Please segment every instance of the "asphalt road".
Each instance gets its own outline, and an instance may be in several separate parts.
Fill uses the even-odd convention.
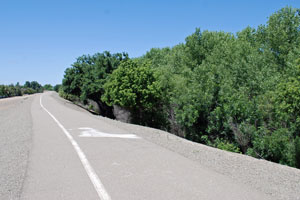
[[[119,126],[107,119],[96,117],[84,110],[60,98],[53,92],[24,97],[0,100],[0,162],[1,175],[0,180],[0,199],[52,200],[57,199],[70,199],[137,200],[158,199],[169,200],[191,200],[195,199],[216,200],[236,200],[276,199],[274,195],[260,190],[245,182],[239,182],[234,178],[223,173],[218,172],[212,164],[210,167],[164,146],[150,140],[149,135],[137,126],[127,125],[130,129]],[[284,191],[291,192],[283,187],[277,186],[282,190],[281,194],[285,195]],[[182,139],[178,139],[177,146],[180,150]],[[292,173],[300,174],[297,170],[292,169]]]
[[[13,199],[19,199],[23,184],[27,167],[28,156],[31,145],[32,130],[31,109],[32,101],[34,97],[30,97],[19,97],[7,99],[0,99],[0,200]]]

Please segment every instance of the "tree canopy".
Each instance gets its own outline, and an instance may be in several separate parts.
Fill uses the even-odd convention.
[[[201,31],[198,27],[194,33],[186,37],[185,42],[172,47],[161,48],[153,48],[140,57],[131,59],[125,54],[112,54],[106,52],[92,56],[85,56],[79,57],[72,67],[66,70],[61,90],[66,94],[76,96],[84,101],[88,98],[102,102],[107,106],[117,105],[129,110],[132,114],[134,123],[160,128],[194,141],[202,143],[229,151],[238,152],[299,168],[300,152],[300,36],[300,10],[292,7],[285,7],[271,15],[267,23],[256,28],[248,27],[235,34],[223,32]]]
[[[0,98],[4,98],[17,96],[21,96],[25,94],[31,94],[43,92],[43,87],[36,81],[26,81],[24,85],[23,86],[18,83],[16,85],[12,84],[8,85],[0,85]]]
[[[105,83],[104,88],[105,92],[101,99],[109,105],[118,105],[127,109],[130,110],[133,115],[133,122],[154,127],[160,127],[164,121],[161,121],[162,117],[160,117],[163,100],[162,93],[162,89],[160,83],[159,85],[158,77],[155,73],[154,69],[151,68],[149,63],[144,63],[140,65],[135,61],[131,60],[127,60],[129,61],[122,62],[118,68],[111,74],[107,82]]]

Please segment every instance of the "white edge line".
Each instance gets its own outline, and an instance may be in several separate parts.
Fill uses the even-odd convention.
[[[56,118],[43,106],[42,101],[42,96],[44,95],[41,95],[40,98],[40,104],[41,106],[52,118],[63,131],[71,143],[78,155],[80,159],[80,160],[84,167],[90,179],[93,184],[95,189],[98,194],[99,198],[102,200],[111,200],[111,198],[105,189],[103,185],[100,180],[95,171],[90,164],[88,160],[76,141],[74,140],[72,136]]]

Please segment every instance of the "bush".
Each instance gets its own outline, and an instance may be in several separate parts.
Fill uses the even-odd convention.
[[[80,99],[76,96],[71,94],[65,93],[62,89],[62,87],[59,91],[59,96],[70,101],[74,101],[72,102],[77,101]]]
[[[45,84],[43,87],[44,90],[52,91],[53,90],[53,86],[50,84]]]
[[[58,84],[53,87],[54,91],[59,92],[59,90],[61,86],[61,84]]]
[[[254,139],[253,146],[254,151],[258,153],[261,158],[275,162],[283,164],[291,164],[293,161],[291,157],[291,152],[292,152],[290,136],[289,130],[284,128],[281,128],[271,133],[267,133],[267,134],[263,136],[259,136]]]
[[[24,88],[23,93],[24,94],[33,94],[36,92],[31,88]]]
[[[138,124],[145,125],[158,128],[163,127],[166,121],[161,112],[162,105],[163,101],[162,96],[162,89],[159,83],[158,78],[153,69],[151,68],[149,63],[145,63],[140,65],[135,61],[129,60],[120,64],[119,68],[113,72],[104,86],[105,93],[102,97],[102,100],[111,106],[113,105],[117,105],[127,109],[131,112],[132,116],[132,122]]]
[[[237,153],[241,153],[240,149],[235,145],[226,141],[224,141],[220,139],[216,139],[215,142],[215,147],[217,147],[219,149],[223,150]]]
[[[80,56],[72,66],[66,70],[62,85],[65,97],[69,99],[80,98],[83,102],[91,99],[97,102],[102,110],[106,110],[112,115],[112,105],[118,105],[131,112],[133,123],[160,128],[185,137],[190,140],[203,143],[226,150],[245,153],[252,156],[292,166],[299,166],[300,149],[299,145],[300,121],[300,36],[300,10],[289,7],[285,7],[268,18],[267,24],[259,26],[257,29],[249,27],[236,34],[223,32],[201,31],[197,28],[195,33],[187,37],[185,42],[171,48],[155,49],[150,50],[146,55],[129,61],[128,56],[120,54],[112,55],[108,52],[91,56]],[[99,100],[101,99],[111,106],[110,107]]]

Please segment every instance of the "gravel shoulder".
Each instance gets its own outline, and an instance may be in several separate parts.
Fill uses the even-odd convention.
[[[189,141],[171,134],[167,132],[151,128],[136,125],[128,124],[102,117],[90,114],[90,115],[109,124],[137,135],[155,144],[170,150],[199,163],[203,167],[229,177],[238,183],[245,184],[252,188],[270,196],[274,199],[283,200],[300,200],[300,170],[271,162],[250,157],[245,155],[234,153],[224,151],[200,144]],[[88,112],[71,103],[61,98],[55,93],[51,94],[56,100],[64,105],[83,112]]]
[[[22,187],[26,172],[29,153],[31,146],[32,133],[31,106],[34,95],[30,96],[26,96],[9,98],[0,100],[0,170],[1,174],[0,179],[0,199],[11,199],[9,200],[19,199]]]

